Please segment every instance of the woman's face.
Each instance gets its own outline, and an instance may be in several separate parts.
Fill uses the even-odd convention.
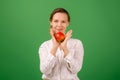
[[[50,25],[51,25],[54,32],[56,33],[57,32],[61,32],[65,33],[65,31],[67,27],[69,24],[68,17],[66,13],[55,13],[50,23]]]

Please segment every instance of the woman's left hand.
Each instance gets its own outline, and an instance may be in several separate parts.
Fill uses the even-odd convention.
[[[71,38],[72,34],[72,30],[70,30],[66,33],[65,38],[65,40],[60,44],[60,48],[63,49],[64,53],[64,56],[66,56],[69,51],[68,50],[67,45],[67,41]]]

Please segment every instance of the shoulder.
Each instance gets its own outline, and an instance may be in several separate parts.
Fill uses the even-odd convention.
[[[69,48],[71,48],[82,47],[83,45],[81,40],[79,39],[72,38],[68,40],[67,44]]]
[[[52,40],[51,39],[46,41],[45,41],[39,46],[41,47],[45,46],[43,47],[48,46],[52,44]]]
[[[71,38],[69,41],[69,43],[76,44],[82,44],[82,41],[79,39]]]

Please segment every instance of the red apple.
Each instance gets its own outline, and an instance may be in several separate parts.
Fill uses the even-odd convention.
[[[65,38],[65,36],[62,32],[58,32],[54,34],[54,35],[56,39],[59,43],[63,42]]]

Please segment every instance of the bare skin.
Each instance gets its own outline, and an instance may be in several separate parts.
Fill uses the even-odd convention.
[[[64,58],[69,52],[69,51],[67,47],[67,41],[71,38],[72,34],[72,30],[69,31],[65,34],[65,33],[66,29],[69,24],[68,17],[66,13],[62,13],[58,12],[59,13],[55,13],[51,21],[50,22],[51,27],[50,30],[50,34],[52,38],[53,46],[51,50],[51,54],[55,56],[56,52],[58,48],[58,47],[64,51]],[[58,43],[55,38],[54,35],[54,34],[58,32],[60,32],[64,33],[65,35],[65,39],[62,43]]]
[[[58,43],[55,38],[54,35],[54,31],[52,29],[51,27],[50,32],[50,34],[52,38],[53,44],[53,46],[51,50],[51,54],[55,56],[56,52],[59,46],[61,50],[62,49],[64,53],[64,57],[66,57],[69,52],[68,48],[67,47],[67,41],[71,38],[72,34],[72,30],[69,30],[65,35],[65,39],[62,43]]]

